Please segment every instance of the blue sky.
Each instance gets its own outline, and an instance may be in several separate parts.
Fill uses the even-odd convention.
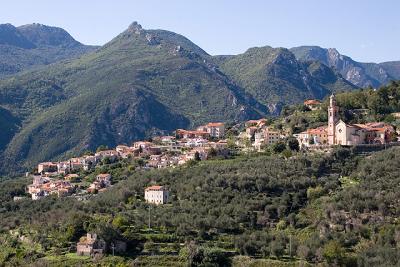
[[[184,35],[211,54],[235,54],[242,53],[250,47],[269,45],[275,47],[290,47],[302,45],[318,45],[324,47],[335,47],[343,54],[350,56],[355,60],[367,62],[380,62],[400,59],[400,1],[394,0],[286,0],[246,0],[239,1],[233,0],[144,0],[140,1],[132,0],[5,0],[1,2],[0,23],[11,23],[17,26],[34,22],[61,27],[65,29],[78,40],[87,44],[103,44],[127,28],[131,22],[138,21],[144,28],[151,29],[155,28],[170,30]]]

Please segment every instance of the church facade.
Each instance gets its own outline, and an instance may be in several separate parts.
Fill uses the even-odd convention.
[[[382,144],[390,142],[391,138],[395,132],[393,126],[382,122],[378,122],[363,124],[348,124],[343,121],[339,118],[339,108],[336,103],[335,95],[332,94],[330,97],[330,104],[328,110],[328,125],[327,129],[328,133],[328,145],[335,145],[352,146],[362,144]]]

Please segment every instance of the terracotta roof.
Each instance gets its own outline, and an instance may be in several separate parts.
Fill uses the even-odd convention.
[[[321,126],[323,127],[320,127],[312,129],[309,129],[306,131],[310,134],[318,134],[327,133],[327,127]]]
[[[224,123],[219,122],[215,122],[213,123],[208,123],[207,126],[213,127],[224,126]]]
[[[314,99],[311,99],[304,101],[304,105],[318,105],[322,103],[318,100]]]
[[[256,120],[252,120],[246,121],[246,124],[255,124],[263,122],[265,122],[268,120],[264,118],[262,119]]]
[[[359,128],[367,129],[372,128],[368,125],[364,124],[353,124],[349,126],[355,126]]]
[[[39,165],[57,165],[57,163],[53,162],[41,162],[43,163],[39,163]]]
[[[164,188],[163,186],[155,185],[153,186],[148,187],[144,190],[147,191],[153,191],[153,190],[155,191],[164,189]]]
[[[209,133],[205,131],[192,131],[188,130],[178,129],[177,132],[179,134],[186,134],[201,135],[208,135]]]
[[[388,129],[386,128],[382,127],[384,128],[373,128],[369,130],[374,131],[380,131],[384,132]]]
[[[110,174],[101,174],[97,175],[97,177],[105,178],[111,176]]]

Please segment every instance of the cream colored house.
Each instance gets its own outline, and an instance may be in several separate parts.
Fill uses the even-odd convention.
[[[211,137],[220,138],[224,137],[225,133],[225,125],[224,123],[216,122],[212,122],[214,123],[209,123],[205,125],[199,126],[197,129],[197,131],[202,131],[207,132],[210,136]]]
[[[169,198],[169,191],[163,186],[155,185],[153,186],[147,187],[145,190],[145,198],[146,202],[151,203],[158,205],[161,204],[165,204],[168,202]]]
[[[267,128],[264,128],[260,131],[255,133],[254,136],[254,144],[253,144],[256,149],[260,150],[262,145],[270,145],[276,143],[281,139],[280,137],[280,133],[277,131],[275,131],[266,127]]]
[[[299,143],[300,147],[308,147],[311,145],[326,145],[328,142],[328,133],[327,128],[326,126],[322,126],[317,128],[311,129],[309,129],[296,135],[294,135],[297,139]]]

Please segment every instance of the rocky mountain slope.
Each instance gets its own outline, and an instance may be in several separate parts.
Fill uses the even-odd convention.
[[[337,70],[347,80],[357,86],[362,87],[372,86],[373,87],[378,87],[386,84],[392,80],[400,79],[400,62],[398,61],[381,63],[365,63],[357,62],[347,56],[340,54],[336,49],[332,48],[327,49],[316,46],[302,46],[289,49],[295,54],[297,59],[305,61],[318,61]]]
[[[9,142],[3,146],[3,171],[12,169],[16,162],[28,167],[42,160],[48,160],[67,153],[78,153],[88,149],[92,150],[102,144],[111,146],[144,138],[156,132],[168,132],[180,127],[189,127],[208,121],[242,120],[264,116],[267,112],[266,107],[256,101],[239,87],[234,84],[209,61],[209,55],[184,37],[174,33],[160,30],[144,30],[137,23],[133,23],[128,29],[95,52],[69,62],[62,62],[41,70],[28,72],[0,82],[0,106],[9,111],[23,126],[14,131]]]
[[[283,48],[261,47],[252,48],[242,54],[233,56],[212,56],[183,36],[165,30],[145,30],[137,23],[133,23],[128,29],[103,46],[90,53],[95,48],[82,45],[61,29],[35,24],[16,28],[11,25],[0,25],[0,49],[11,49],[22,53],[0,59],[0,64],[11,66],[8,70],[8,76],[0,80],[0,125],[6,130],[0,133],[0,172],[7,173],[24,170],[42,161],[78,154],[86,150],[93,150],[100,145],[113,146],[152,136],[157,133],[167,133],[181,127],[190,128],[202,123],[212,121],[241,121],[279,113],[283,105],[299,103],[308,98],[322,98],[333,92],[353,90],[359,88],[341,76],[340,71],[321,55],[316,58],[308,58],[306,53]],[[399,68],[395,61],[385,65],[388,75],[392,76]],[[66,57],[70,58],[47,66],[44,65]],[[40,64],[40,68],[31,69],[33,64]],[[54,51],[46,54],[40,51]],[[54,53],[57,57],[48,57]]]
[[[321,99],[333,91],[343,91],[355,89],[356,87],[341,77],[341,75],[325,65],[315,61],[309,61],[305,62],[297,60],[294,54],[286,48],[274,48],[267,46],[251,48],[242,54],[234,56],[216,57],[216,61],[220,66],[221,70],[250,94],[263,104],[267,105],[272,113],[279,112],[282,105],[297,103],[308,98],[316,98]]]
[[[34,67],[46,65],[62,60],[74,58],[81,56],[81,55],[95,50],[98,47],[84,45],[75,40],[64,30],[60,28],[47,26],[39,24],[32,24],[16,27],[10,24],[0,24],[0,78],[9,75]]]

